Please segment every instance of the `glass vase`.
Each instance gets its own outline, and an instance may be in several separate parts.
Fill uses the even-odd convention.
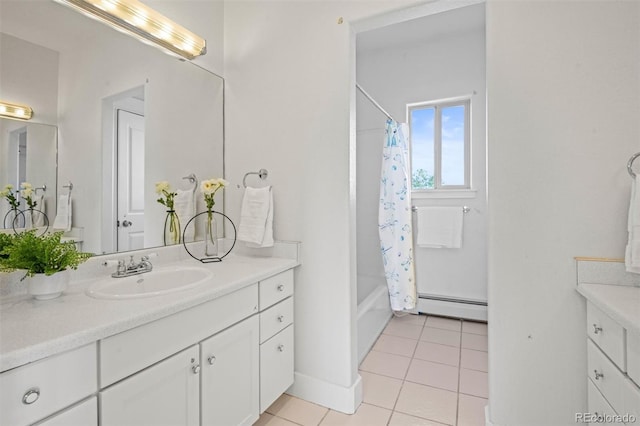
[[[205,256],[210,257],[214,257],[218,256],[218,255],[217,226],[216,220],[211,210],[208,209],[205,222],[205,234],[204,238],[205,246]]]
[[[3,228],[8,229],[14,228],[15,229],[24,228],[24,213],[20,210],[16,208],[11,208],[5,215],[3,221],[3,225],[2,223]]]
[[[179,244],[181,241],[181,230],[179,220],[177,213],[173,210],[168,210],[167,215],[165,219],[164,230],[164,245],[170,245]]]

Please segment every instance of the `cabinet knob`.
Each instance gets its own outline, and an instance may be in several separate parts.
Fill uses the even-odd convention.
[[[594,329],[594,334],[598,334],[603,331],[602,327],[600,327],[596,324],[594,323],[593,325]]]
[[[594,370],[595,380],[599,380],[600,378],[604,378],[604,374],[602,373],[600,373],[596,370]]]
[[[213,355],[212,355],[207,358],[209,364],[212,365],[215,363],[216,359],[217,358]]]
[[[277,318],[278,322],[282,323],[284,320],[284,315],[279,315]]]
[[[278,351],[283,352],[285,348],[286,347],[282,344],[279,344],[277,348]]]
[[[285,285],[281,284],[277,286],[277,290],[281,292],[284,291],[284,286]]]
[[[192,366],[192,370],[193,374],[198,374],[200,372],[200,368],[201,368],[199,364],[197,364]]]
[[[23,404],[28,405],[35,403],[39,398],[40,392],[39,388],[32,388],[28,390],[27,390],[23,396],[22,400]]]

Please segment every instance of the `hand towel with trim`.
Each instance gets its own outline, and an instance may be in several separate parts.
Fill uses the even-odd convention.
[[[640,173],[637,173],[632,183],[631,194],[628,217],[628,243],[625,252],[625,264],[627,272],[640,273]]]
[[[418,227],[417,244],[420,247],[433,248],[462,248],[463,212],[462,207],[417,207],[417,214]]]
[[[247,187],[244,194],[241,209],[240,221],[237,239],[246,242],[248,247],[270,247],[274,245],[273,232],[273,196],[271,186],[259,188]]]
[[[57,230],[70,231],[72,226],[72,200],[70,194],[64,194],[59,196],[57,207],[57,213],[52,228]]]

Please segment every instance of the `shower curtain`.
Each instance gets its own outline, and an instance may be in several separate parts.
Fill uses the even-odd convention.
[[[399,311],[414,309],[416,305],[417,295],[413,259],[412,222],[411,201],[409,195],[408,145],[407,141],[408,129],[406,123],[399,123],[388,119],[386,124],[380,187],[380,199],[378,219],[381,250],[392,310]]]

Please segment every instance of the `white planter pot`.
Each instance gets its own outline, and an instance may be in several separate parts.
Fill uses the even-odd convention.
[[[70,276],[69,270],[65,270],[49,276],[42,274],[37,274],[31,277],[27,277],[29,294],[33,295],[36,300],[46,300],[55,298],[61,295],[63,291],[67,288],[69,282]]]

